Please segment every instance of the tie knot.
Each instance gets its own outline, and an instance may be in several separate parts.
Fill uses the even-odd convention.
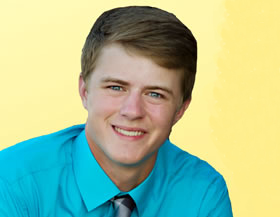
[[[130,195],[127,194],[122,196],[117,196],[112,199],[111,201],[112,201],[114,205],[114,209],[116,214],[114,215],[117,217],[130,217],[131,213],[132,212],[136,205],[133,199],[132,199]]]

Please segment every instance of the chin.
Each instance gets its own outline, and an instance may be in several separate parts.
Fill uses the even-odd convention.
[[[156,158],[155,152],[145,156],[135,156],[131,155],[127,158],[128,157],[120,158],[118,159],[117,163],[123,166],[130,167],[146,167],[148,163],[149,164],[153,164]]]
[[[140,163],[144,161],[141,159],[139,159],[131,157],[130,158],[124,157],[117,157],[111,160],[113,160],[113,161],[121,166],[130,167],[136,167],[140,165],[142,164]]]

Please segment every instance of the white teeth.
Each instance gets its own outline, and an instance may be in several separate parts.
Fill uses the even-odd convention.
[[[127,131],[123,129],[116,127],[115,126],[115,130],[120,133],[127,136],[139,136],[145,134],[143,132],[139,131]]]

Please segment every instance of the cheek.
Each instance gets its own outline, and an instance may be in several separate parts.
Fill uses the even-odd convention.
[[[174,119],[175,114],[175,110],[172,106],[164,105],[148,105],[150,106],[146,106],[146,111],[147,111],[152,122],[152,123],[157,125],[158,127],[168,129],[171,127]]]
[[[118,110],[118,107],[120,103],[118,99],[111,97],[106,96],[103,94],[92,94],[90,99],[89,102],[89,107],[88,109],[89,115],[94,114],[96,119],[96,117],[103,117],[107,114],[109,114]]]

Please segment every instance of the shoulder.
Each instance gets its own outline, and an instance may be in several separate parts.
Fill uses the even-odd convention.
[[[164,145],[159,156],[161,165],[160,167],[162,184],[160,189],[158,192],[169,196],[166,196],[168,201],[173,201],[176,197],[176,209],[182,210],[182,212],[186,212],[191,216],[195,214],[197,216],[210,216],[210,214],[216,216],[232,216],[231,205],[226,184],[222,175],[213,168],[210,164],[203,160],[182,150],[168,141]],[[168,209],[171,207],[168,204]]]
[[[84,125],[76,125],[78,126],[73,126],[54,133],[34,138],[17,144],[1,151],[0,152],[0,164],[5,166],[0,166],[0,178],[7,181],[9,184],[24,176],[40,171],[45,170],[65,164],[70,161],[72,142],[80,133],[84,129]]]
[[[193,210],[196,212],[205,213],[200,216],[208,216],[209,212],[222,213],[228,212],[228,215],[216,215],[219,216],[231,216],[231,205],[225,180],[221,174],[213,168],[210,164],[203,160],[182,150],[168,141],[164,146],[160,156],[164,165],[162,170],[165,178],[162,180],[166,186],[166,191],[171,198],[180,198],[180,204],[182,208],[188,206],[189,210]]]
[[[202,188],[207,188],[211,185],[216,184],[220,186],[225,186],[225,181],[221,174],[213,168],[210,164],[203,160],[181,149],[168,141],[164,146],[163,154],[163,158],[167,159],[165,162],[165,170],[168,177],[175,177],[173,176],[180,177],[181,182],[186,184],[187,183],[193,187]]]

